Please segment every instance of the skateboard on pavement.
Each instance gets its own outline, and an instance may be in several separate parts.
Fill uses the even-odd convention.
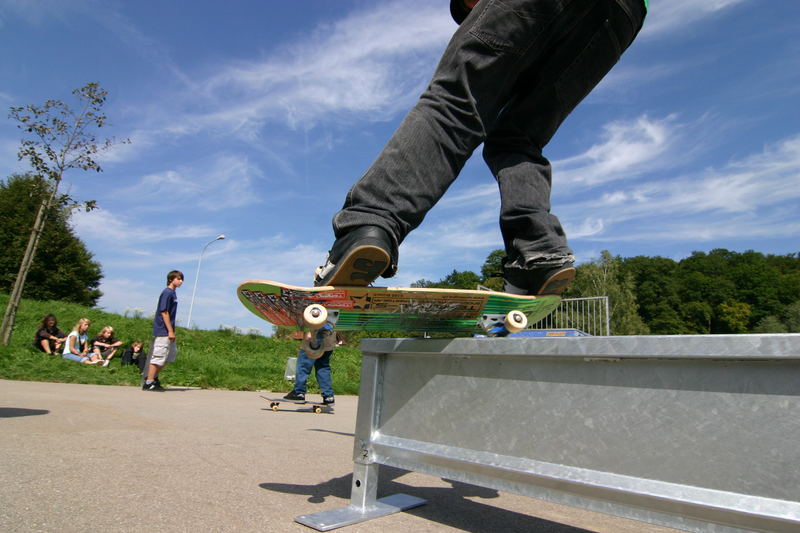
[[[260,397],[269,402],[272,411],[278,411],[280,403],[290,403],[298,405],[302,405],[307,404],[311,406],[310,410],[317,414],[322,413],[323,411],[331,413],[333,412],[333,407],[331,404],[327,404],[320,402],[305,400],[290,400],[283,398],[271,398],[261,395]]]
[[[528,324],[537,322],[555,310],[561,300],[557,295],[535,296],[516,295],[493,291],[427,288],[339,286],[300,287],[267,280],[250,280],[238,285],[237,294],[241,302],[255,315],[276,325],[316,332],[323,328],[342,330],[432,332],[459,334],[473,334],[482,330],[489,336],[504,336],[524,329]]]

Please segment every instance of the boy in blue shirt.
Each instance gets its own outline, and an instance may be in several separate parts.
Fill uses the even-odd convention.
[[[184,277],[181,271],[173,270],[167,276],[167,286],[162,292],[159,298],[153,325],[153,341],[151,346],[149,363],[146,369],[147,374],[143,386],[144,391],[164,391],[158,379],[159,374],[167,364],[175,361],[177,352],[175,329],[175,323],[178,303],[176,289],[183,284]]]

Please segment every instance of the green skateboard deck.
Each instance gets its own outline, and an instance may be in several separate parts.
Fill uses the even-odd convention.
[[[238,299],[255,315],[276,325],[309,330],[317,329],[304,318],[304,312],[311,306],[322,306],[327,312],[327,321],[338,330],[474,333],[504,324],[504,318],[512,312],[525,315],[528,325],[537,322],[554,311],[560,301],[560,296],[523,296],[491,291],[395,287],[365,287],[343,286],[301,287],[265,280],[252,280],[242,283],[237,290]],[[509,331],[519,330],[515,321]]]

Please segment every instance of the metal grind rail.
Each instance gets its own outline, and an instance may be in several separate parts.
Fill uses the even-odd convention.
[[[402,494],[377,498],[378,466],[385,465],[689,531],[718,532],[747,531],[800,532],[800,334],[778,335],[670,336],[485,339],[370,339],[362,342],[363,361],[354,450],[354,471],[350,506],[295,518],[299,522],[322,532],[424,504],[425,500]]]

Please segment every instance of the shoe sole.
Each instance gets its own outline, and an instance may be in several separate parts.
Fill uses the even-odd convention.
[[[324,281],[321,285],[367,286],[380,276],[389,266],[390,258],[389,254],[379,246],[363,245],[353,249],[342,259],[328,279]]]
[[[537,293],[537,295],[560,295],[575,278],[576,272],[575,268],[571,267],[557,272],[547,279]]]

